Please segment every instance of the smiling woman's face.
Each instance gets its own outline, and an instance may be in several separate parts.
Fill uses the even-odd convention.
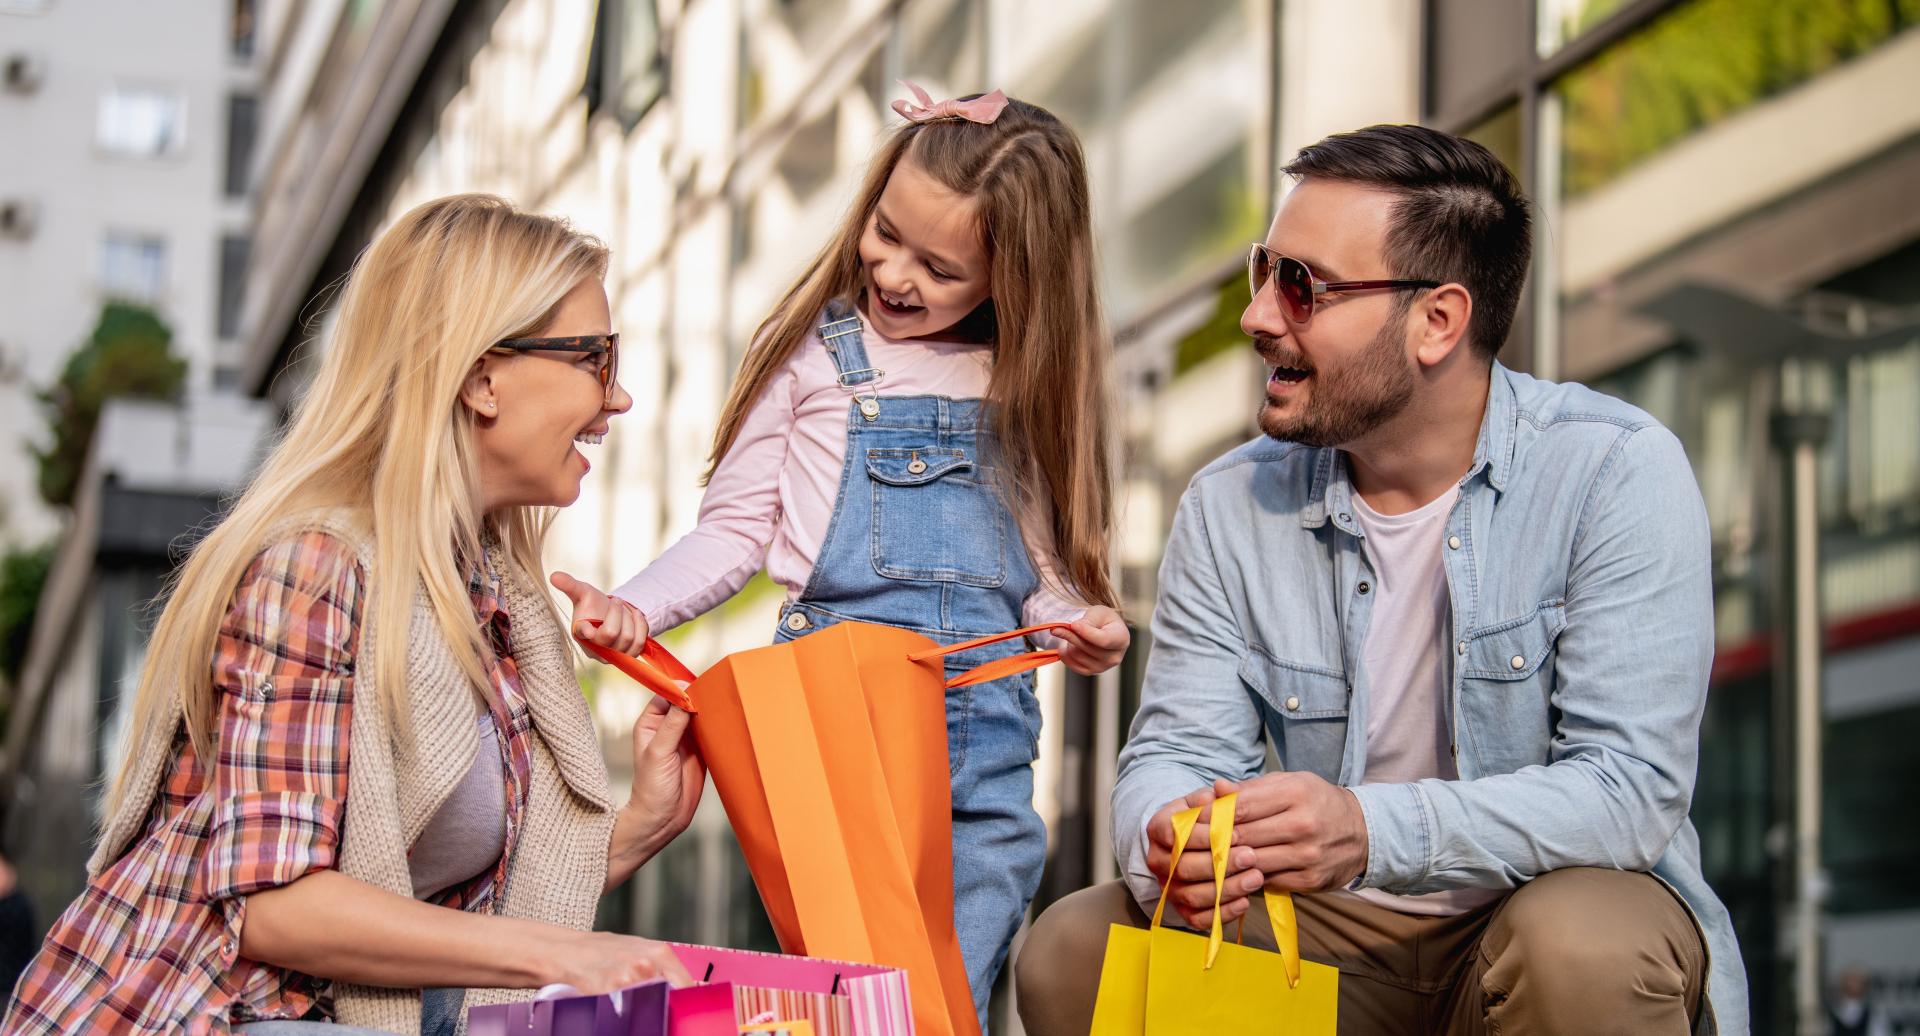
[[[463,388],[462,401],[477,417],[474,433],[484,514],[509,506],[567,506],[579,497],[581,481],[591,466],[585,454],[608,432],[610,418],[631,408],[631,397],[616,385],[610,404],[597,375],[599,356],[583,353],[540,351],[484,354]],[[548,325],[528,337],[555,338],[611,334],[610,307],[601,282],[588,277],[566,294]]]

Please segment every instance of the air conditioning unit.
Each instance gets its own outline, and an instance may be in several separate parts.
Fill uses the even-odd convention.
[[[46,72],[45,62],[39,56],[23,52],[11,52],[0,58],[0,82],[8,93],[32,94],[40,87],[44,80]]]
[[[32,237],[38,228],[40,216],[38,204],[22,198],[0,198],[0,239],[26,240]]]

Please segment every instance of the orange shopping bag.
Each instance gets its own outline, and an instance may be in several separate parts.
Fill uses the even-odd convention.
[[[1110,927],[1090,1036],[1215,1036],[1220,1033],[1263,1033],[1269,1036],[1332,1036],[1336,1027],[1338,969],[1300,959],[1292,897],[1285,893],[1262,893],[1278,952],[1224,943],[1218,905],[1230,850],[1236,794],[1214,800],[1208,830],[1215,890],[1215,910],[1210,932],[1204,936],[1161,926],[1169,888],[1165,887],[1147,930],[1116,924]],[[1174,815],[1174,847],[1169,873],[1177,866],[1202,809],[1196,806]]]
[[[1055,651],[1030,651],[999,659],[947,680],[942,657],[1065,624],[1032,627],[945,647],[909,630],[845,621],[787,643],[732,653],[699,678],[652,640],[637,659],[586,644],[587,649],[694,714],[693,732],[785,953],[875,963],[907,971],[918,1036],[976,1036],[979,1027],[953,922],[951,782],[946,734],[945,691],[1013,675],[1057,660]]]

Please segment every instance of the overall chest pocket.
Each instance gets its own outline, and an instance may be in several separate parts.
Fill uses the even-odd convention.
[[[949,582],[996,588],[1005,582],[1008,518],[1005,506],[969,450],[955,448],[869,449],[865,460],[872,491],[871,554],[876,573],[891,579]]]

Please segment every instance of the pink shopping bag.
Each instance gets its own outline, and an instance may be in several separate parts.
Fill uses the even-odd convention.
[[[693,990],[674,990],[670,1036],[733,1036],[744,1027],[772,1021],[807,1022],[815,1036],[915,1036],[907,973],[903,970],[876,965],[674,943],[673,948],[697,983]],[[701,1003],[704,1013],[697,1020],[690,996],[683,1026],[681,999],[694,991],[724,984],[730,988],[733,1011],[727,1022],[732,1029],[709,1028],[717,994],[707,993]]]

